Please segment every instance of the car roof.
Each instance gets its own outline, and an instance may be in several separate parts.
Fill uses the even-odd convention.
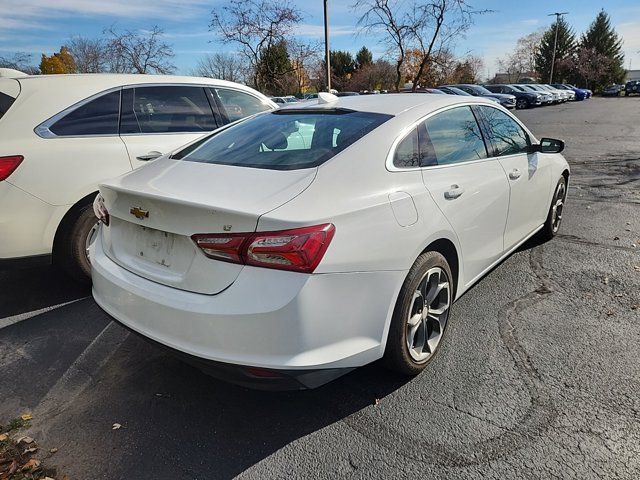
[[[420,107],[433,111],[450,105],[474,103],[492,105],[493,103],[481,98],[452,95],[427,95],[419,93],[390,93],[392,94],[336,97],[334,101],[323,103],[313,100],[302,102],[295,105],[283,107],[279,110],[320,109],[333,109],[342,108],[365,112],[389,114],[396,116],[413,109]]]

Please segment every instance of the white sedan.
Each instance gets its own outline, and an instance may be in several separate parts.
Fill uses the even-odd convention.
[[[211,373],[237,383],[268,388],[313,388],[354,368],[381,358],[401,374],[418,374],[436,354],[445,333],[451,305],[480,278],[535,233],[550,239],[560,227],[570,167],[560,153],[565,144],[557,139],[537,139],[522,123],[495,102],[469,97],[412,94],[342,97],[321,93],[319,100],[261,114],[219,131],[145,167],[102,185],[93,207],[102,224],[92,252],[93,294],[98,304],[121,324],[175,351]]]

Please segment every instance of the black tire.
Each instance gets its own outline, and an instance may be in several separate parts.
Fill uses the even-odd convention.
[[[438,351],[446,332],[450,307],[453,300],[454,288],[453,279],[450,268],[445,258],[439,252],[427,252],[419,256],[407,275],[399,294],[392,318],[387,340],[383,361],[389,369],[404,375],[414,376],[422,372]],[[444,319],[444,327],[438,329],[439,338],[436,345],[424,360],[418,361],[411,355],[407,340],[410,327],[408,323],[409,317],[416,305],[416,294],[418,287],[428,273],[437,270],[443,272],[449,285],[446,294],[448,298],[448,305]],[[439,301],[439,297],[435,297],[434,301]],[[439,295],[443,296],[443,289]],[[442,325],[437,323],[432,321],[436,325]]]
[[[526,99],[522,98],[516,100],[516,109],[525,109],[529,107],[529,105]]]
[[[91,268],[89,259],[86,252],[87,238],[97,224],[97,220],[93,211],[92,205],[90,204],[78,208],[66,219],[59,239],[55,247],[54,254],[54,258],[57,264],[62,268],[72,277],[79,282],[87,284],[91,282]]]
[[[540,239],[543,241],[547,241],[556,236],[561,225],[563,207],[566,200],[567,188],[565,177],[561,176],[556,186],[545,224],[539,233]],[[559,219],[558,217],[558,213],[554,213],[554,206],[556,206],[555,212],[559,211],[557,204],[561,197],[561,202],[559,214]]]

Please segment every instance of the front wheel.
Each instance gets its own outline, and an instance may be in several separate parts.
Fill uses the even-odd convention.
[[[516,100],[516,109],[525,109],[528,107],[528,103],[526,99],[521,98]]]
[[[567,188],[566,189],[567,184],[564,175],[558,181],[546,221],[540,233],[542,240],[549,240],[557,234],[561,225],[564,205],[566,200]]]
[[[389,368],[404,375],[418,375],[433,358],[439,348],[447,327],[450,307],[453,300],[453,288],[451,270],[445,258],[438,252],[427,252],[420,255],[410,270],[403,284],[393,313],[384,356],[384,361]]]

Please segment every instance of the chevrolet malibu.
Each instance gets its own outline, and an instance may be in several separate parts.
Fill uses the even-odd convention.
[[[463,96],[406,94],[342,97],[322,93],[317,100],[261,114],[222,129],[140,169],[102,184],[93,206],[101,226],[91,252],[94,299],[107,313],[126,327],[170,349],[211,374],[236,383],[265,388],[314,388],[355,368],[381,358],[391,368],[403,375],[418,375],[435,356],[446,333],[452,303],[495,266],[535,233],[549,240],[560,227],[569,174],[568,164],[560,154],[564,145],[559,139],[537,138],[506,109],[488,100]]]

